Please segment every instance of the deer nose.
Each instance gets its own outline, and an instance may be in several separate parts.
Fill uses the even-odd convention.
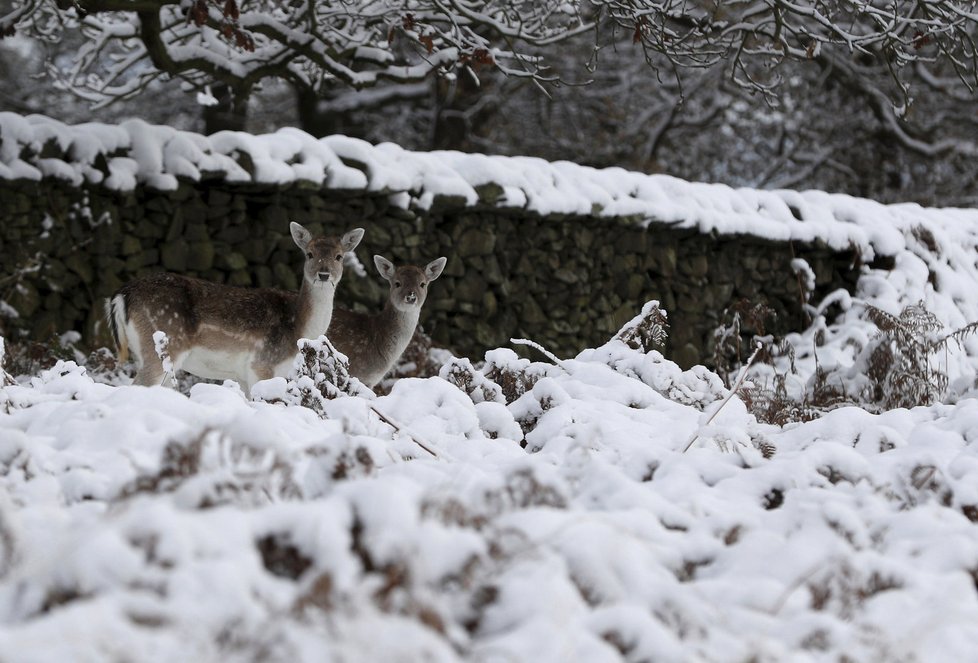
[[[318,276],[319,280],[323,282],[327,282],[329,281],[331,276],[329,272],[321,271],[319,273],[318,271]]]
[[[414,304],[417,300],[417,296],[415,293],[411,292],[412,293],[408,293],[405,297],[405,301],[410,304]]]

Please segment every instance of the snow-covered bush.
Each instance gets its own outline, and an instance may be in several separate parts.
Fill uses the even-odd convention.
[[[251,391],[257,399],[267,402],[281,402],[306,407],[326,417],[325,401],[345,396],[373,397],[369,388],[349,373],[349,362],[346,356],[339,352],[324,335],[316,339],[300,339],[296,358],[288,380],[276,379],[257,386]]]
[[[309,343],[293,384],[308,380],[314,410],[290,400],[287,379],[260,382],[255,401],[230,385],[196,384],[184,395],[173,389],[106,386],[69,361],[0,389],[0,457],[0,646],[13,661],[107,658],[120,651],[137,660],[486,660],[547,661],[848,659],[856,663],[912,657],[916,660],[967,660],[978,641],[978,547],[972,532],[978,517],[978,466],[974,446],[977,401],[873,414],[854,407],[830,411],[817,420],[782,428],[756,422],[736,395],[730,398],[715,374],[681,370],[654,350],[645,352],[617,339],[556,363],[523,360],[507,349],[492,350],[483,366],[456,359],[441,377],[401,379],[386,396],[349,395],[342,359],[320,341]]]
[[[6,355],[5,339],[0,335],[0,386],[6,386],[14,383],[13,378],[5,371]]]

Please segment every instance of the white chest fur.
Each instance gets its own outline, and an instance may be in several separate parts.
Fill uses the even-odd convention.
[[[307,314],[301,327],[297,330],[300,338],[315,339],[326,333],[332,318],[335,288],[331,282],[323,284],[306,284],[308,301],[307,306]]]

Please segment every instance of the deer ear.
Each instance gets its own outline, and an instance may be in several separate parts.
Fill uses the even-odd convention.
[[[394,265],[383,257],[379,255],[375,255],[374,260],[376,267],[383,278],[389,281],[393,279],[396,271]]]
[[[344,234],[341,240],[341,245],[346,252],[353,251],[363,238],[365,230],[361,228],[356,228]]]
[[[305,251],[309,243],[312,239],[312,234],[301,225],[295,222],[290,222],[290,229],[292,237],[295,243],[301,250]]]
[[[441,257],[429,263],[425,268],[425,274],[430,282],[438,278],[441,274],[447,262],[447,257]]]

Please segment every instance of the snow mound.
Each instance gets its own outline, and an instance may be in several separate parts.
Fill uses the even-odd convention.
[[[736,397],[717,413],[726,390],[704,370],[684,372],[660,356],[617,339],[557,364],[530,362],[503,348],[489,352],[481,369],[464,359],[452,360],[439,378],[400,380],[388,396],[373,398],[335,394],[312,409],[289,404],[282,380],[258,385],[264,398],[249,402],[234,385],[195,385],[187,397],[169,389],[99,385],[71,362],[0,389],[0,644],[6,660],[421,660],[604,661],[969,660],[978,645],[978,401],[872,414],[853,408],[836,410],[817,421],[781,429],[756,422]]]

